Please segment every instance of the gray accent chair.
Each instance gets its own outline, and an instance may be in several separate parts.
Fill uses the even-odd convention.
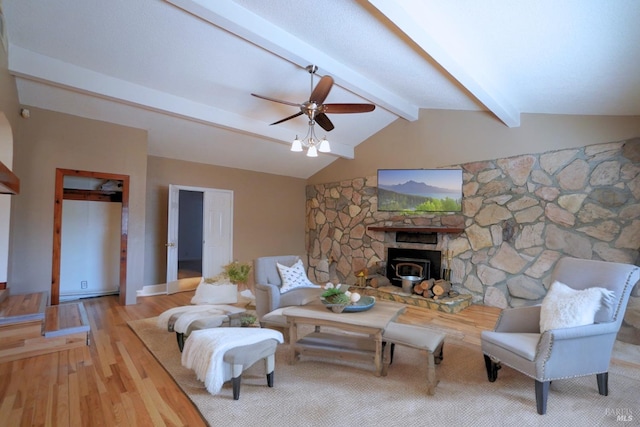
[[[503,310],[493,331],[482,331],[481,343],[489,382],[496,382],[498,370],[504,364],[534,379],[537,411],[541,415],[545,414],[550,381],[592,375],[596,375],[598,390],[601,395],[608,396],[608,372],[610,360],[617,333],[620,328],[631,291],[640,278],[640,269],[634,265],[601,261],[570,258],[563,258],[558,261],[551,275],[551,282],[558,281],[576,290],[580,290],[592,287],[602,287],[615,292],[614,303],[602,306],[596,314],[594,324],[582,326],[550,330],[540,334],[540,306],[519,307]]]
[[[318,300],[322,292],[322,288],[296,288],[284,293],[279,292],[282,285],[281,278],[276,265],[278,263],[289,267],[296,263],[300,257],[293,255],[286,255],[284,256],[274,256],[255,258],[253,267],[255,288],[255,295],[256,313],[261,326],[272,326],[283,328],[287,326],[286,319],[281,313],[284,307],[302,305]]]

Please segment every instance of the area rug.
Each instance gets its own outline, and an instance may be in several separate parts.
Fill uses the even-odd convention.
[[[387,377],[375,377],[369,366],[331,360],[304,358],[293,365],[288,364],[288,345],[280,345],[276,354],[275,386],[268,389],[261,365],[257,364],[243,374],[240,399],[234,402],[230,383],[226,383],[219,395],[210,395],[192,371],[182,367],[174,335],[156,327],[156,318],[128,322],[131,328],[192,401],[210,425],[269,426],[343,426],[362,425],[413,426],[436,425],[477,426],[513,425],[526,426],[605,426],[636,425],[640,417],[640,370],[626,364],[612,364],[609,377],[609,397],[598,395],[595,376],[552,382],[550,389],[546,416],[537,415],[534,391],[534,381],[507,367],[503,367],[496,382],[488,382],[480,349],[453,339],[445,341],[444,361],[436,367],[439,383],[433,396],[427,395],[425,355],[415,349],[397,346]]]

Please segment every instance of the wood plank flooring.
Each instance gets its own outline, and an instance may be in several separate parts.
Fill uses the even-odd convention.
[[[0,324],[32,321],[44,319],[45,310],[47,302],[47,293],[44,292],[21,295],[11,295],[0,304]]]
[[[206,426],[197,410],[161,366],[147,350],[127,325],[127,321],[156,316],[172,307],[189,304],[193,295],[193,291],[167,295],[138,298],[138,305],[120,306],[116,295],[83,300],[91,326],[91,345],[78,348],[0,364],[0,424],[10,426],[91,426],[96,425],[117,426]],[[480,331],[493,328],[499,312],[496,308],[472,306],[457,314],[449,314],[413,307],[400,317],[399,321],[414,324],[429,324],[448,332],[451,338],[473,345],[479,344]],[[168,345],[176,345],[172,337]]]

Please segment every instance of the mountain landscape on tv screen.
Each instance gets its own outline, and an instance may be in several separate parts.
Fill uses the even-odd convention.
[[[378,210],[383,211],[402,211],[425,212],[458,212],[462,210],[461,201],[461,190],[440,187],[429,185],[423,182],[418,182],[413,180],[409,180],[401,184],[388,185],[382,184],[378,184]]]
[[[411,195],[417,195],[426,197],[441,194],[450,194],[454,195],[459,194],[460,190],[458,189],[449,189],[432,186],[422,182],[418,182],[411,180],[401,184],[389,185],[379,184],[378,187],[379,188],[397,193]]]

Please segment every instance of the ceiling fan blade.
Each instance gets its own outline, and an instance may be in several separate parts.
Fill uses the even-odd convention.
[[[323,109],[324,113],[330,114],[351,113],[359,113],[370,112],[375,109],[375,105],[371,104],[324,104]]]
[[[275,125],[302,115],[304,113],[301,111],[297,113],[285,118],[280,120],[273,123],[271,123],[271,125]]]
[[[315,122],[326,131],[328,132],[334,129],[334,125],[333,124],[328,117],[323,113],[321,113],[315,116]]]
[[[260,95],[252,93],[251,94],[252,96],[271,101],[287,105],[300,107],[300,104],[286,101],[276,99]]]
[[[328,95],[333,85],[334,81],[332,77],[328,76],[323,76],[311,93],[309,101],[315,102],[317,104],[322,104]]]

